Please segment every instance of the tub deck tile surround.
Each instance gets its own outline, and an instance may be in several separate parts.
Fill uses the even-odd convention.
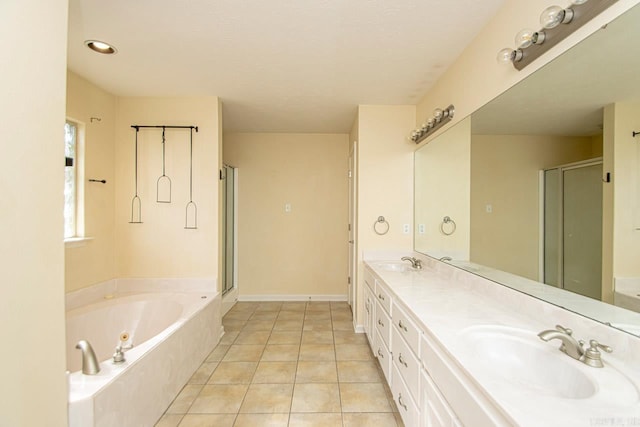
[[[211,426],[221,427],[298,426],[347,427],[369,426],[386,427],[404,427],[380,368],[369,348],[364,335],[352,332],[350,308],[343,302],[239,302],[222,318],[226,333],[156,425],[162,427]]]

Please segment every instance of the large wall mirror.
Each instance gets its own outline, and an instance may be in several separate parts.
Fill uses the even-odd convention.
[[[640,264],[640,135],[634,137],[632,133],[640,130],[640,41],[640,6],[636,6],[415,152],[415,250],[419,251],[604,323],[640,336],[640,295]],[[455,232],[448,234],[453,229],[446,218],[455,220]]]

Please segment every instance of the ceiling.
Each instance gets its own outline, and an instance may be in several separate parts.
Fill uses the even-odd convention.
[[[71,70],[115,95],[122,96],[218,96],[223,100],[224,130],[238,132],[311,132],[344,133],[350,130],[359,104],[416,104],[497,11],[505,0],[175,0],[70,0],[69,20],[68,65]],[[119,51],[110,56],[93,53],[83,45],[88,38],[112,43]]]
[[[640,53],[640,6],[636,6],[606,26],[474,113],[472,119],[472,132],[476,134],[512,134],[589,136],[602,133],[603,106],[616,102],[640,100]]]

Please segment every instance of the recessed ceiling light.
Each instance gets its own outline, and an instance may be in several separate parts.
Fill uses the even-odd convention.
[[[99,53],[106,54],[113,54],[117,53],[117,49],[113,46],[107,43],[101,41],[95,40],[86,40],[85,45],[92,50]]]

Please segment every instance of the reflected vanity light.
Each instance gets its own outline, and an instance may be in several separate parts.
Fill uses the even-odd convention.
[[[88,48],[98,53],[104,54],[108,55],[117,53],[117,49],[112,45],[108,43],[96,40],[86,40],[84,43]]]
[[[506,64],[511,63],[517,70],[521,70],[526,66],[590,20],[616,2],[618,0],[572,0],[570,7],[565,8],[555,5],[548,7],[541,13],[540,20],[541,29],[537,31],[529,29],[524,29],[517,33],[515,40],[515,48],[506,48],[499,51],[497,57],[498,62]]]
[[[418,128],[412,131],[408,139],[417,144],[424,140],[429,135],[448,122],[452,119],[455,112],[455,109],[453,105],[449,105],[447,108],[443,109],[438,108],[434,110],[433,115]]]

